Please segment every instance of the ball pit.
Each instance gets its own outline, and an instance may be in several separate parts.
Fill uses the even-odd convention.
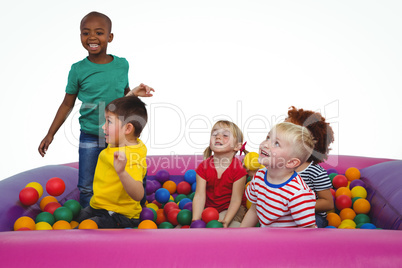
[[[353,266],[369,267],[376,263],[382,266],[398,267],[402,260],[400,255],[402,236],[402,232],[395,230],[374,230],[369,228],[402,229],[400,214],[400,191],[401,187],[395,179],[402,170],[401,161],[343,156],[336,159],[330,157],[322,166],[329,168],[331,162],[336,161],[336,172],[342,174],[351,166],[359,168],[367,193],[367,200],[372,207],[367,215],[371,222],[365,222],[364,216],[357,214],[354,221],[361,217],[363,221],[355,226],[361,230],[347,229],[354,228],[344,221],[344,230],[328,228],[322,229],[238,228],[225,229],[211,228],[192,228],[188,230],[177,229],[171,230],[68,230],[40,232],[12,232],[13,225],[17,218],[24,216],[34,217],[41,212],[38,202],[28,208],[18,202],[18,193],[29,181],[36,180],[43,185],[51,177],[61,177],[66,183],[66,191],[56,199],[60,204],[64,204],[67,199],[78,199],[76,163],[69,166],[49,166],[22,173],[0,182],[0,212],[5,216],[0,218],[0,254],[2,265],[10,267],[37,267],[50,266],[56,262],[62,266],[113,266],[118,263],[125,267],[133,263],[132,257],[135,253],[135,263],[142,266],[149,266],[152,258],[152,267],[181,266],[253,266],[260,267],[265,265],[268,258],[270,266],[311,266],[311,248],[314,248],[314,264],[326,267],[334,263],[338,266]],[[174,156],[150,157],[148,168],[148,181],[155,180],[155,174],[160,168],[155,167],[159,162],[170,174],[169,179],[179,183],[188,167],[193,168],[203,159],[198,156],[187,156],[178,161]],[[288,258],[283,249],[285,247],[294,253],[293,258]],[[168,169],[165,161],[175,163],[174,168]],[[52,256],[42,258],[45,251],[52,251]],[[174,226],[166,221],[159,224],[159,229],[166,225]],[[59,258],[68,258],[68,263],[59,262]],[[242,254],[232,254],[237,249],[242,249]],[[155,248],[162,249],[157,252],[159,258],[155,258]],[[178,171],[181,164],[186,167],[183,171]],[[213,257],[218,249],[220,253],[219,257]],[[193,260],[202,259],[202,263]],[[315,246],[324,243],[322,247]]]

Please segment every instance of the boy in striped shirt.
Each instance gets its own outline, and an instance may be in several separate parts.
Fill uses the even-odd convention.
[[[259,222],[262,227],[315,227],[315,206],[316,200],[314,192],[309,188],[295,170],[299,166],[307,160],[311,154],[313,150],[315,142],[310,132],[304,127],[291,123],[286,122],[275,125],[268,134],[267,138],[261,144],[259,150],[259,162],[266,167],[259,170],[253,178],[246,190],[246,196],[251,203],[251,206],[241,224],[241,227],[253,227]]]

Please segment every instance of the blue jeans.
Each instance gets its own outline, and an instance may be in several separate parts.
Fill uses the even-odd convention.
[[[322,216],[316,213],[315,216],[316,220],[316,224],[318,228],[324,228],[328,225],[328,221]]]
[[[89,206],[89,202],[93,194],[93,182],[95,170],[100,152],[107,147],[105,140],[96,135],[88,134],[82,131],[80,135],[79,152],[79,173],[78,188],[80,192],[80,203],[83,208]]]

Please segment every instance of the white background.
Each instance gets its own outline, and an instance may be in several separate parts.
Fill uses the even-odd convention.
[[[226,1],[213,0],[127,1],[37,1],[2,1],[0,5],[2,31],[0,76],[1,136],[2,145],[0,180],[29,169],[45,165],[78,161],[78,102],[73,112],[59,131],[44,158],[37,152],[38,145],[46,133],[63,98],[68,73],[72,64],[87,56],[80,42],[79,24],[82,17],[91,11],[98,11],[106,14],[112,19],[115,38],[108,48],[108,53],[127,58],[130,64],[129,78],[131,87],[143,82],[154,87],[157,92],[153,98],[145,99],[151,119],[142,137],[150,155],[177,154],[200,154],[208,144],[210,128],[216,120],[224,118],[232,120],[240,126],[246,137],[248,150],[255,151],[272,125],[283,120],[290,106],[319,111],[331,122],[335,132],[332,154],[354,155],[402,159],[401,122],[400,108],[402,63],[402,1],[339,0],[335,1],[272,1],[268,0]]]

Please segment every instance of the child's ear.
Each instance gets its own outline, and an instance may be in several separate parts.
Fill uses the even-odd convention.
[[[287,161],[286,166],[286,168],[292,169],[296,169],[299,165],[300,167],[301,162],[300,159],[296,158],[291,158],[291,159]]]
[[[114,37],[113,33],[110,33],[109,36],[108,43],[112,42],[112,41]]]
[[[134,124],[128,123],[125,125],[125,134],[128,135],[131,133],[134,133],[135,131],[135,127],[132,125]]]
[[[239,151],[241,149],[242,145],[243,144],[239,142],[239,143],[236,144],[234,148],[235,151]]]

